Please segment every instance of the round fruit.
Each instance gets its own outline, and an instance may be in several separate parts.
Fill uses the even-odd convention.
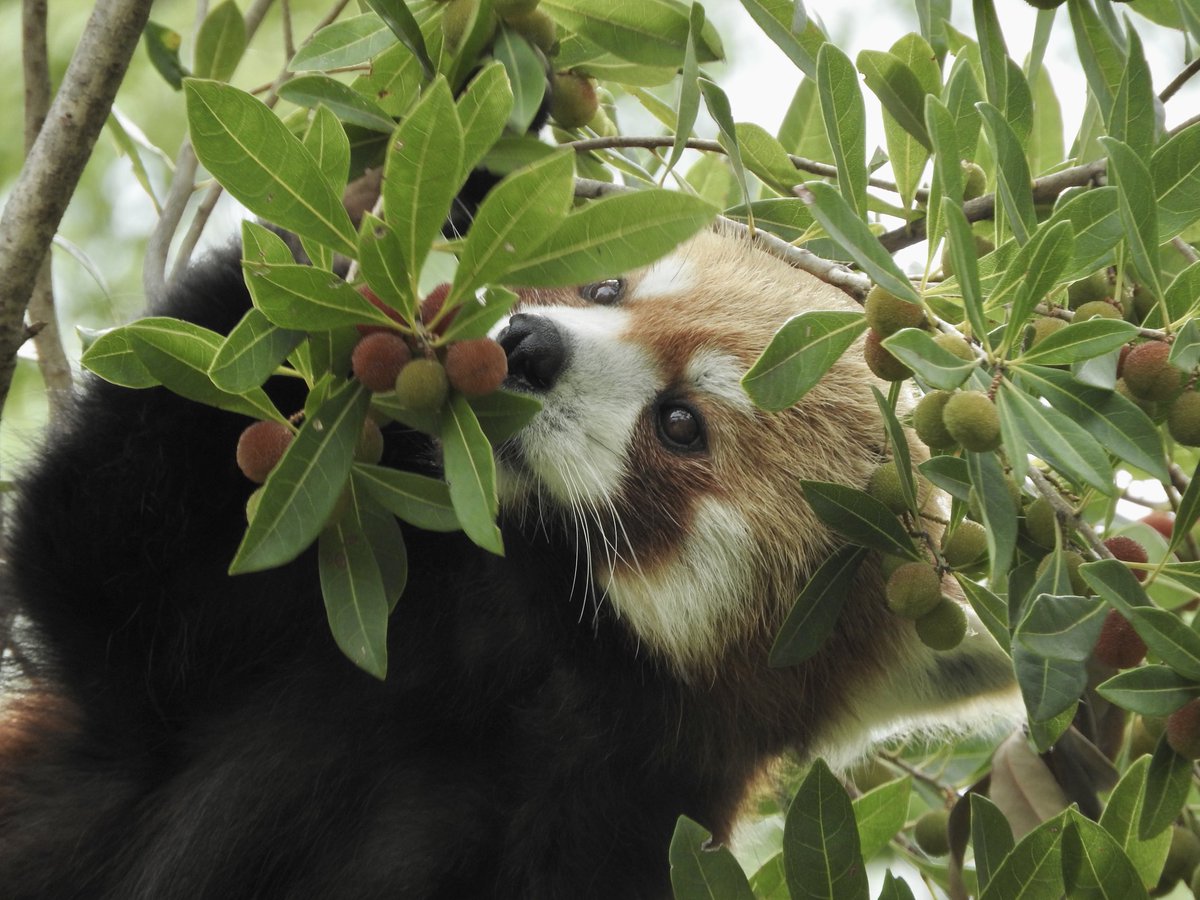
[[[1055,546],[1056,540],[1056,513],[1051,503],[1043,497],[1039,497],[1030,504],[1025,511],[1025,530],[1028,537],[1041,547],[1051,548]]]
[[[955,568],[967,567],[979,561],[987,552],[987,535],[985,530],[979,523],[964,519],[955,528],[953,532],[942,540],[941,549],[942,555],[947,564]]]
[[[897,568],[888,579],[885,589],[885,597],[888,605],[892,612],[905,618],[917,619],[927,614],[937,606],[941,598],[941,579],[936,569],[927,562],[910,562]]]
[[[1067,326],[1067,322],[1060,318],[1049,316],[1038,316],[1026,327],[1024,338],[1024,346],[1026,350],[1035,346],[1051,334]]]
[[[1171,402],[1167,412],[1167,420],[1168,430],[1174,440],[1187,446],[1200,446],[1200,392],[1188,391]]]
[[[587,124],[596,114],[599,104],[594,81],[583,75],[568,71],[555,73],[552,77],[551,115],[560,126],[566,129],[578,128]]]
[[[1072,321],[1079,322],[1093,318],[1121,319],[1123,314],[1120,308],[1115,304],[1106,300],[1094,300],[1081,304],[1075,312],[1075,317]]]
[[[369,390],[377,393],[393,390],[400,371],[411,360],[411,352],[406,342],[397,333],[382,331],[364,336],[354,348],[351,359],[352,370],[356,378]]]
[[[898,298],[878,285],[874,285],[870,290],[863,305],[868,326],[882,337],[887,337],[904,328],[924,328],[926,323],[924,310],[920,305]]]
[[[1069,550],[1062,553],[1070,588],[1076,595],[1087,596],[1091,594],[1092,590],[1079,572],[1079,568],[1084,562],[1083,557],[1076,551]],[[1046,555],[1038,565],[1036,571],[1036,576],[1040,577],[1051,564],[1054,558],[1054,553]]]
[[[450,283],[443,283],[436,286],[419,304],[419,316],[422,323],[428,327],[440,315],[450,288]],[[442,335],[457,315],[457,309],[447,313],[440,319],[432,330],[435,334]]]
[[[558,42],[556,25],[552,18],[542,10],[536,9],[530,13],[520,16],[506,17],[507,24],[516,30],[531,43],[538,47],[544,54],[551,55],[555,53]]]
[[[397,398],[404,406],[415,411],[435,413],[441,408],[447,397],[449,385],[445,370],[441,363],[433,359],[420,358],[414,360],[402,369],[396,381]]]
[[[966,361],[974,361],[976,357],[969,342],[955,334],[945,333],[939,333],[934,339],[934,343],[946,350],[955,356]]]
[[[1186,378],[1185,373],[1168,362],[1170,347],[1161,341],[1148,341],[1132,348],[1125,360],[1123,368],[1123,379],[1129,391],[1139,399],[1154,401],[1172,399],[1182,390]]]
[[[986,189],[987,183],[986,174],[982,167],[973,162],[963,160],[961,164],[964,181],[964,190],[963,199],[968,201],[983,195]]]
[[[881,336],[873,330],[869,330],[864,343],[864,358],[869,368],[876,376],[885,381],[901,381],[911,377],[912,371],[881,345]]]
[[[866,492],[884,504],[892,512],[898,515],[908,510],[901,488],[901,478],[896,462],[892,460],[884,463],[874,470],[870,477]]]
[[[996,449],[1001,445],[1000,420],[995,406],[985,393],[977,391],[957,392],[948,400],[943,411],[943,421],[949,434],[968,451],[984,452]]]
[[[976,235],[974,238],[976,259],[981,258],[995,250],[995,245],[989,239]],[[948,278],[955,275],[951,254],[947,243],[943,248],[940,260],[944,276]]]
[[[945,426],[943,419],[943,411],[948,400],[954,395],[950,391],[934,390],[924,396],[917,405],[913,414],[913,427],[918,437],[931,449],[948,449],[954,447],[957,443]]]
[[[354,451],[354,457],[356,461],[372,464],[378,464],[382,458],[384,447],[384,438],[378,424],[370,418],[365,418]]]
[[[479,6],[478,0],[449,0],[445,7],[442,20],[442,28],[446,46],[452,50],[457,49],[465,37],[477,13]]]
[[[1068,287],[1068,302],[1071,309],[1077,309],[1085,303],[1098,300],[1103,300],[1112,296],[1113,285],[1106,272],[1096,272],[1089,276],[1071,283]]]
[[[1156,306],[1156,299],[1152,293],[1141,284],[1136,284],[1133,289],[1132,294],[1132,308],[1138,322],[1140,322],[1146,318]]]
[[[913,829],[913,838],[918,847],[930,856],[937,857],[946,855],[949,851],[948,825],[949,813],[945,808],[931,810],[923,814],[916,822]]]
[[[1176,753],[1188,759],[1200,759],[1200,699],[1193,699],[1171,714],[1167,720],[1166,731],[1168,743]]]
[[[938,651],[949,651],[958,646],[965,637],[967,629],[967,620],[965,612],[959,604],[944,595],[930,612],[916,620],[915,626],[918,637],[929,648]]]
[[[239,438],[236,450],[237,465],[246,477],[259,484],[264,483],[269,474],[283,456],[293,437],[291,429],[285,424],[275,421],[260,421],[252,424],[245,429]]]
[[[880,559],[880,572],[885,580],[889,578],[896,570],[903,565],[907,564],[912,561],[906,557],[884,553]]]
[[[248,523],[252,521],[257,513],[260,505],[264,488],[260,486],[251,493],[246,502],[245,509],[246,518]]]
[[[1098,639],[1093,651],[1093,658],[1105,665],[1118,669],[1131,668],[1139,664],[1145,657],[1147,650],[1146,644],[1128,621],[1117,610],[1110,610],[1106,616]]]
[[[366,285],[362,285],[357,288],[358,293],[366,299],[374,306],[400,325],[407,325],[400,313],[382,300]],[[389,332],[390,330],[383,326],[377,325],[360,324],[356,326],[361,336],[365,336],[369,334],[380,332]]]
[[[1143,564],[1148,563],[1148,556],[1144,547],[1136,541],[1126,536],[1121,535],[1104,539],[1103,544],[1115,558],[1122,561]],[[1143,581],[1147,574],[1145,570],[1139,569],[1131,569],[1138,581]]]
[[[446,353],[445,366],[446,374],[451,386],[467,396],[480,396],[491,393],[499,388],[507,374],[507,357],[503,348],[489,337],[458,342],[451,345]]]
[[[1174,516],[1166,511],[1155,510],[1140,519],[1141,522],[1157,530],[1163,537],[1169,541],[1173,534]]]

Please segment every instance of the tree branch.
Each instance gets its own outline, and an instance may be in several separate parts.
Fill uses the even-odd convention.
[[[1159,100],[1165,103],[1186,84],[1188,80],[1200,72],[1200,57],[1191,61],[1163,90],[1159,95]]]
[[[0,403],[7,397],[15,364],[16,353],[24,339],[23,316],[44,258],[105,121],[150,12],[151,0],[100,0],[95,5],[40,134],[22,168],[0,218]]]

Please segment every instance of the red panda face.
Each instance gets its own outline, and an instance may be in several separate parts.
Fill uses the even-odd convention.
[[[556,515],[587,554],[597,603],[609,603],[642,642],[684,674],[717,666],[729,649],[777,629],[804,580],[837,543],[808,509],[798,483],[805,478],[864,485],[883,451],[883,426],[869,387],[875,380],[853,350],[794,408],[778,414],[756,409],[742,388],[740,380],[786,319],[809,309],[859,309],[851,299],[836,289],[769,256],[742,239],[708,232],[648,268],[572,291],[537,292],[526,297],[498,336],[510,357],[510,387],[534,393],[544,403],[540,415],[499,454],[501,501],[508,512],[537,521]]]

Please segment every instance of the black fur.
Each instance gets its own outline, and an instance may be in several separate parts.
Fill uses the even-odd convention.
[[[40,463],[23,480],[8,547],[11,573],[5,603],[25,624],[36,665],[28,684],[30,713],[14,713],[0,731],[0,895],[13,900],[176,898],[658,898],[669,896],[667,848],[677,815],[687,814],[722,835],[760,757],[781,748],[764,735],[736,726],[704,687],[688,688],[646,657],[615,621],[580,616],[583,587],[573,589],[576,561],[570,547],[503,522],[507,558],[494,557],[453,535],[405,530],[411,567],[409,586],[390,622],[389,679],[379,683],[346,661],[329,635],[312,552],[283,569],[233,578],[224,574],[244,527],[244,503],[252,487],[236,469],[233,447],[247,419],[191,403],[160,389],[132,391],[92,381],[67,424],[51,435]],[[235,253],[224,253],[197,268],[161,311],[225,332],[249,305]],[[391,435],[388,463],[417,466],[433,453],[410,435]],[[283,410],[300,406],[284,387],[272,387]]]

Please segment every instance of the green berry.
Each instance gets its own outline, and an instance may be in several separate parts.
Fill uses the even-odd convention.
[[[870,289],[864,304],[864,310],[868,326],[882,337],[887,337],[904,328],[924,328],[926,324],[925,313],[921,306],[899,298],[887,291],[878,284]]]
[[[552,77],[552,90],[550,112],[555,121],[563,128],[570,129],[582,127],[592,120],[600,107],[593,79],[578,73],[568,71],[555,73]]]
[[[541,9],[536,9],[529,13],[519,16],[505,16],[506,22],[519,33],[548,56],[553,55],[556,51],[558,41],[556,24],[550,16]]]
[[[982,167],[973,162],[963,160],[961,164],[964,181],[964,190],[963,199],[968,201],[983,195],[986,189],[987,183],[986,174]]]
[[[943,808],[928,811],[918,818],[913,828],[913,838],[918,847],[927,854],[933,857],[945,856],[949,851],[948,825],[949,815],[948,811]]]
[[[493,7],[497,14],[506,21],[516,17],[528,16],[538,7],[540,0],[494,0]]]
[[[989,239],[976,235],[974,237],[976,258],[979,259],[995,250],[995,246]],[[948,278],[955,275],[948,242],[943,248],[940,261],[944,276]]]
[[[1169,432],[1174,440],[1186,446],[1200,446],[1200,393],[1193,390],[1182,394],[1170,403],[1167,413],[1167,423]]]
[[[1025,533],[1035,543],[1042,547],[1051,548],[1055,547],[1057,529],[1056,522],[1057,518],[1054,508],[1050,502],[1043,497],[1038,497],[1025,509]]]
[[[382,458],[384,447],[384,438],[378,424],[370,418],[365,418],[354,451],[354,459],[359,462],[364,462],[370,464],[378,464]]]
[[[457,50],[466,36],[478,12],[479,6],[478,0],[450,0],[445,6],[442,21],[442,29],[447,47],[452,51]]]
[[[925,615],[937,606],[941,598],[941,580],[936,568],[925,562],[911,562],[897,568],[888,579],[885,588],[885,596],[889,609],[895,614],[905,618],[917,619]]]
[[[935,343],[955,356],[966,361],[974,361],[976,357],[969,342],[955,334],[947,333],[940,333],[933,338]]]
[[[918,437],[930,448],[936,450],[953,448],[957,443],[945,426],[943,419],[943,411],[948,400],[954,395],[950,391],[934,390],[924,396],[917,405],[913,414],[913,427]]]
[[[867,493],[884,504],[890,511],[898,515],[908,510],[901,487],[901,477],[896,463],[893,459],[878,466],[869,478]]]
[[[1027,326],[1024,335],[1024,348],[1027,350],[1035,346],[1051,334],[1067,326],[1067,322],[1060,318],[1048,316],[1038,316]]]
[[[448,394],[449,385],[445,370],[441,363],[433,359],[422,358],[414,360],[402,369],[396,381],[396,391],[398,400],[405,406],[415,411],[435,413],[442,407]]]
[[[943,411],[943,421],[949,434],[968,451],[984,452],[996,449],[1001,445],[1000,420],[995,405],[984,393],[977,391],[957,392],[948,400]]]
[[[958,646],[965,637],[968,623],[965,612],[959,604],[944,595],[931,611],[916,620],[915,626],[918,637],[929,648],[938,651],[948,651]]]
[[[258,511],[261,501],[264,488],[260,486],[251,493],[246,502],[245,511],[247,522],[252,522]]]
[[[1109,278],[1106,272],[1100,271],[1071,283],[1067,290],[1070,309],[1077,309],[1085,303],[1110,298],[1113,292],[1113,283]]]
[[[865,339],[863,353],[868,367],[879,379],[892,382],[904,380],[912,376],[912,371],[882,346],[882,339],[878,332],[869,330]]]
[[[1094,592],[1085,580],[1079,570],[1084,561],[1083,557],[1077,551],[1067,550],[1062,553],[1062,561],[1065,566],[1071,592],[1086,597]],[[1055,554],[1051,553],[1046,555],[1038,565],[1035,573],[1037,577],[1041,577],[1053,562]]]
[[[941,552],[947,564],[955,568],[967,567],[979,561],[987,553],[987,532],[978,522],[963,519],[948,536],[944,536],[941,545]]]
[[[1083,303],[1076,309],[1073,321],[1080,322],[1093,318],[1121,319],[1123,315],[1121,309],[1113,303],[1106,300],[1095,300]]]

